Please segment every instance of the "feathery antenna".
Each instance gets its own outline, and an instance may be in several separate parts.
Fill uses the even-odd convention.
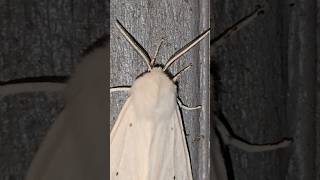
[[[197,44],[209,34],[210,30],[210,28],[201,34],[196,38],[187,44],[182,48],[176,52],[176,53],[171,56],[165,65],[164,69],[163,67],[163,71],[164,71],[174,62],[180,57],[188,51]]]
[[[120,31],[129,43],[138,53],[144,60],[146,63],[148,67],[148,71],[152,70],[151,69],[151,67],[150,62],[152,61],[148,53],[147,52],[141,45],[124,27],[119,21],[120,20],[116,20],[116,26]]]

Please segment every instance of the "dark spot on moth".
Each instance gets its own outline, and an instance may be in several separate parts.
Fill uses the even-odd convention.
[[[118,176],[118,174],[120,173],[116,172],[116,176]]]
[[[176,179],[174,175],[173,179],[175,180]]]
[[[129,127],[132,127],[132,123],[131,124],[130,122]]]
[[[171,127],[171,130],[173,130],[173,127]]]

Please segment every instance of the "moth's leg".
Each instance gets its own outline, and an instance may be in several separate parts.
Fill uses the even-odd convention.
[[[247,152],[258,152],[269,151],[287,147],[293,141],[290,139],[284,139],[279,142],[275,143],[265,144],[252,144],[236,138],[237,137],[233,137],[224,125],[220,120],[218,117],[216,123],[216,128],[221,136],[223,141],[225,144],[226,145],[232,145],[238,148]]]
[[[125,91],[129,91],[131,87],[129,86],[117,86],[115,87],[111,87],[110,89],[110,93],[114,92]]]
[[[164,38],[162,37],[156,49],[154,56],[153,56],[150,64],[152,68],[154,66],[156,59],[156,58],[158,54],[162,44],[163,44],[164,40]]]
[[[189,107],[183,104],[179,98],[177,98],[178,105],[183,109],[188,110],[196,110],[201,108],[201,105],[199,105],[195,107]]]
[[[176,82],[179,77],[181,76],[181,74],[193,66],[191,65],[193,64],[189,64],[189,65],[185,67],[176,74],[172,79],[172,81]]]

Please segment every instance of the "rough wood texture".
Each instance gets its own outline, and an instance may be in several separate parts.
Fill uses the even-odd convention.
[[[0,80],[3,81],[25,77],[64,75],[68,75],[73,63],[78,62],[81,49],[87,46],[97,38],[106,32],[108,21],[107,15],[108,9],[107,0],[98,0],[91,2],[83,0],[79,1],[64,1],[60,0],[56,1],[10,1],[0,0],[0,6],[1,20],[0,41],[2,50],[0,56],[0,71],[1,73]]]
[[[51,76],[46,80],[55,80],[57,76],[69,76],[75,63],[79,63],[81,51],[93,42],[97,38],[108,32],[108,9],[109,11],[108,1],[104,0],[88,1],[84,0],[74,1],[16,1],[18,0],[10,1],[0,0],[0,44],[1,48],[0,55],[0,84],[15,79]],[[28,167],[39,144],[50,126],[54,121],[55,116],[60,112],[63,106],[63,101],[59,92],[55,93],[25,93],[7,96],[3,96],[0,91],[0,180],[14,179],[21,180],[24,176]]]
[[[110,86],[125,85],[131,85],[135,78],[140,74],[146,70],[146,66],[141,58],[127,42],[116,28],[114,24],[116,17],[127,29],[142,45],[153,56],[156,47],[163,36],[166,40],[159,53],[157,61],[162,64],[177,50],[183,46],[209,27],[209,8],[208,1],[185,1],[181,0],[175,1],[168,0],[136,1],[128,1],[124,0],[118,1],[113,0],[111,3],[111,61],[110,63],[111,67]],[[209,165],[209,101],[209,63],[208,38],[200,45],[194,48],[184,56],[169,69],[173,75],[179,70],[191,63],[193,64],[192,68],[182,75],[179,81],[179,95],[184,103],[191,106],[202,105],[202,111],[183,111],[183,118],[191,157],[194,179],[208,179],[209,175],[208,171]],[[111,128],[127,96],[124,92],[111,95]]]
[[[215,85],[217,105],[226,115],[235,134],[251,142],[260,143],[276,141],[283,137],[294,137],[294,143],[289,148],[271,152],[257,153],[246,153],[234,148],[230,148],[230,155],[234,172],[232,179],[239,180],[246,179],[265,180],[269,179],[278,180],[288,179],[293,180],[299,180],[316,179],[316,156],[315,152],[320,143],[316,143],[316,121],[315,114],[316,82],[316,61],[317,57],[316,46],[316,0],[282,1],[261,1],[257,0],[243,1],[218,1],[214,0],[212,9],[217,35],[243,17],[247,15],[255,9],[257,5],[263,5],[265,9],[264,14],[259,16],[246,27],[242,29],[222,46],[214,50],[215,74],[218,81]]]
[[[39,145],[46,133],[48,129],[53,122],[55,117],[61,110],[63,106],[63,102],[61,96],[56,93],[47,94],[43,93],[36,93],[32,94],[29,93],[12,96],[0,97],[0,101],[1,105],[0,110],[0,177],[1,180],[17,179],[21,180],[24,176]]]

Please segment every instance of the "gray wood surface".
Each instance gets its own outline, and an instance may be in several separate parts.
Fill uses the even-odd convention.
[[[131,85],[137,76],[148,69],[140,57],[126,41],[114,25],[116,17],[127,29],[142,45],[152,56],[161,38],[164,37],[166,40],[159,53],[157,61],[163,64],[175,51],[179,49],[209,27],[209,8],[208,1],[189,1],[179,0],[175,1],[167,0],[153,0],[149,1],[145,0],[140,1],[112,0],[111,3],[110,23],[111,27],[111,42],[110,68],[111,72],[110,82],[110,86],[127,85]],[[172,66],[169,69],[173,75],[191,62],[194,66],[181,76],[178,85],[178,90],[179,96],[185,104],[192,106],[202,104],[202,111],[187,111],[183,110],[183,119],[187,136],[188,145],[190,150],[194,179],[208,179],[209,175],[208,171],[209,165],[209,94],[209,42],[207,38],[200,45],[195,47]],[[111,126],[112,126],[127,96],[124,92],[111,95]]]

